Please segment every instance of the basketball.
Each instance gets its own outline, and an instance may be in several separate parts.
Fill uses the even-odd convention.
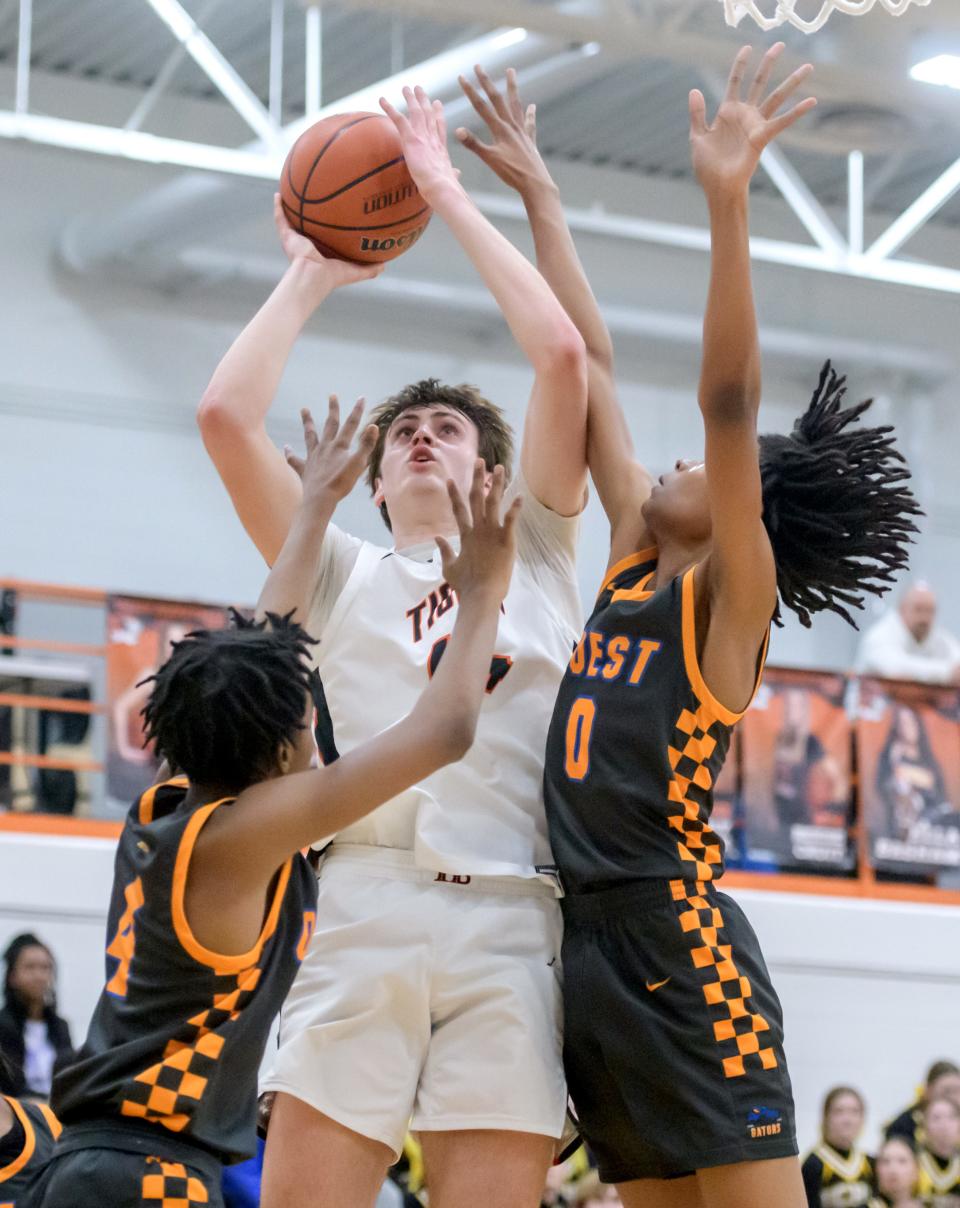
[[[365,263],[390,261],[416,244],[431,217],[431,209],[424,203],[404,161],[399,135],[390,120],[382,114],[353,112],[332,116],[313,125],[299,137],[286,158],[280,184],[281,201],[290,226],[309,237],[324,255]]]

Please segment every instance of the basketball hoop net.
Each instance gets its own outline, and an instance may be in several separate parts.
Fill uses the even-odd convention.
[[[834,10],[856,16],[864,15],[874,7],[878,0],[821,0],[821,6],[817,15],[809,19],[801,16],[797,11],[797,5],[806,0],[765,0],[765,6],[773,14],[767,17],[761,9],[761,0],[720,0],[724,4],[727,23],[735,27],[748,15],[764,30],[770,30],[787,23],[792,25],[806,33],[812,33],[822,28]],[[885,9],[894,16],[902,16],[911,5],[926,6],[931,0],[879,0]]]

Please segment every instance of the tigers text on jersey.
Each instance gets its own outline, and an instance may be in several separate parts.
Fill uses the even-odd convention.
[[[856,1147],[844,1153],[822,1141],[811,1151],[803,1164],[802,1171],[805,1188],[812,1203],[819,1202],[821,1208],[866,1208],[873,1194],[874,1178],[873,1160],[863,1151]]]
[[[230,799],[190,809],[182,807],[189,785],[180,777],[149,789],[132,807],[120,837],[108,923],[106,982],[77,1060],[55,1077],[52,1102],[64,1127],[89,1121],[139,1123],[200,1144],[228,1161],[254,1153],[257,1077],[269,1030],[293,980],[315,924],[316,880],[306,861],[298,854],[280,867],[260,936],[250,952],[230,957],[211,953],[195,939],[185,915],[184,896],[190,860],[199,830],[217,808],[229,808]]]
[[[723,842],[710,826],[713,786],[728,750],[732,728],[743,714],[730,712],[713,697],[703,680],[696,653],[694,569],[652,591],[648,588],[656,573],[656,550],[647,550],[624,559],[611,569],[582,637],[575,648],[560,689],[548,737],[544,787],[551,843],[567,892],[577,893],[636,879],[657,878],[707,882],[722,875]]]
[[[23,1134],[23,1141],[18,1154],[0,1160],[0,1208],[27,1208],[31,1188],[50,1160],[61,1128],[51,1109],[45,1105],[3,1096],[11,1110]]]
[[[557,688],[582,621],[573,561],[578,521],[553,514],[526,491],[520,480],[510,490],[524,494],[517,530],[518,556],[501,613],[497,640],[475,742],[462,761],[444,768],[336,836],[339,842],[414,850],[417,865],[463,875],[534,876],[538,867],[552,863],[542,805],[543,749]],[[432,544],[398,552],[354,540],[331,526],[325,541],[317,592],[307,628],[320,642],[315,655],[327,708],[318,708],[317,739],[325,763],[370,739],[409,713],[443,656],[457,613],[456,594],[443,577],[439,554]]]

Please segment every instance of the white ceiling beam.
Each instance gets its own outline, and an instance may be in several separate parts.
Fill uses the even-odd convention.
[[[270,49],[269,72],[269,111],[272,119],[278,126],[282,124],[284,51],[285,0],[271,0]]]
[[[146,0],[147,4],[167,26],[189,54],[260,140],[271,146],[278,136],[278,128],[257,96],[216,47],[178,0]]]
[[[124,125],[124,129],[136,131],[141,129],[145,121],[166,89],[178,69],[189,53],[183,43],[179,43],[170,53],[142,98],[138,102]],[[201,10],[197,19],[199,24],[204,24],[223,0],[209,0]]]
[[[312,3],[307,6],[305,14],[305,103],[306,117],[316,121],[322,106],[322,10],[318,4]]]
[[[894,221],[870,247],[865,255],[872,260],[881,260],[892,256],[960,190],[960,159],[958,159],[932,183],[900,217]]]
[[[848,195],[847,199],[848,211],[848,242],[851,253],[855,255],[862,255],[864,248],[864,224],[865,214],[864,191],[864,157],[862,151],[851,151],[848,157]]]
[[[24,113],[29,109],[29,92],[31,57],[32,27],[32,0],[20,0],[18,27],[17,67],[15,101],[15,112]]]
[[[945,379],[956,371],[955,362],[948,356],[912,345],[892,345],[887,341],[861,340],[787,328],[761,327],[760,340],[765,357],[821,362],[825,345],[830,347],[832,357],[845,364],[863,364],[879,370],[896,370],[931,381]],[[417,308],[429,307],[443,313],[458,312],[483,316],[500,323],[500,311],[489,293],[483,288],[428,279],[416,279],[387,273],[361,287],[364,308],[374,304],[389,305],[395,315],[397,302],[414,302]],[[654,343],[667,342],[698,347],[702,342],[702,318],[689,314],[600,302],[603,315],[614,337],[646,339]],[[245,281],[260,286],[275,283],[282,264],[276,257],[242,256],[213,249],[190,249],[179,258],[184,272],[206,280]]]
[[[23,140],[43,145],[152,163],[253,178],[277,180],[284,160],[282,154],[250,151],[163,137],[144,132],[28,113],[22,114],[0,110],[0,137]]]

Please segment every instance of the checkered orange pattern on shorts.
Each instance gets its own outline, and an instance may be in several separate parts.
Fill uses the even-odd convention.
[[[672,775],[668,788],[668,802],[675,808],[667,817],[668,824],[678,832],[677,845],[679,856],[692,881],[710,881],[722,868],[722,843],[708,823],[709,793],[713,786],[713,777],[708,764],[716,749],[717,739],[710,733],[713,727],[721,724],[701,704],[695,713],[688,709],[683,709],[676,723],[668,752]]]
[[[707,889],[705,882],[694,883],[676,880],[669,883],[681,928],[690,937],[692,962],[703,973],[702,988],[713,1019],[714,1036],[720,1048],[724,1075],[729,1078],[746,1075],[748,1061],[765,1070],[776,1069],[778,1062],[774,1049],[764,1042],[764,1034],[771,1030],[766,1019],[751,1008],[752,989],[748,978],[741,975],[734,961],[731,945],[721,943],[720,931],[725,926],[720,908],[711,905],[705,896]]]
[[[186,1128],[205,1091],[214,1064],[219,1058],[227,1039],[229,1026],[237,1019],[255,989],[261,975],[260,968],[252,967],[231,978],[232,988],[214,996],[213,1005],[188,1020],[181,1035],[167,1043],[163,1059],[136,1076],[126,1088],[126,1095],[121,1105],[121,1115],[161,1124],[172,1132],[181,1132]]]
[[[146,1161],[147,1170],[142,1179],[141,1200],[145,1208],[192,1208],[209,1203],[208,1190],[201,1180],[191,1175],[183,1164],[167,1162],[155,1157],[148,1157]]]

